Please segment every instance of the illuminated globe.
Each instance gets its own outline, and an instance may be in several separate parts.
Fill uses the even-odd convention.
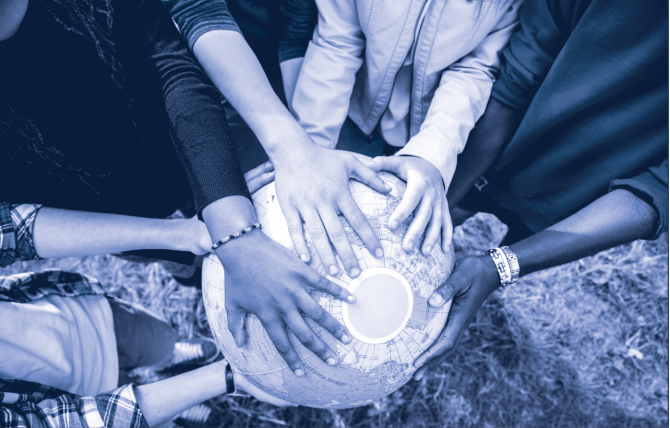
[[[207,256],[203,266],[203,297],[209,323],[215,339],[234,370],[243,373],[253,384],[272,395],[300,405],[319,408],[349,408],[368,404],[396,390],[408,381],[414,372],[413,361],[434,343],[446,323],[450,303],[436,309],[429,306],[427,301],[435,289],[448,278],[454,266],[453,248],[445,255],[437,244],[427,258],[417,250],[407,254],[400,245],[412,218],[407,219],[394,233],[387,228],[388,220],[405,192],[406,184],[391,173],[381,172],[380,176],[393,188],[390,194],[381,194],[356,181],[350,181],[350,191],[384,247],[385,258],[379,260],[369,253],[348,223],[340,217],[361,266],[363,274],[352,280],[343,269],[335,278],[328,275],[305,230],[311,254],[310,267],[337,284],[346,288],[358,298],[355,305],[340,301],[327,294],[312,289],[310,293],[333,317],[346,326],[354,338],[348,346],[340,342],[307,317],[306,323],[338,354],[340,364],[334,367],[328,366],[301,344],[292,333],[290,337],[306,368],[305,376],[298,377],[292,372],[275,348],[256,316],[248,314],[245,323],[249,337],[243,348],[237,348],[227,326],[223,267],[215,255]],[[263,231],[272,239],[293,250],[286,222],[278,203],[274,181],[253,194],[254,206]]]

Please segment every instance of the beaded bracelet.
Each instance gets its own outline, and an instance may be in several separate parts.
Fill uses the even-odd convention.
[[[262,229],[262,227],[259,223],[255,223],[254,225],[247,227],[236,233],[228,236],[222,239],[217,242],[210,248],[214,251],[221,246],[226,243],[233,239],[237,238],[249,232],[254,229],[259,228],[257,229]]]

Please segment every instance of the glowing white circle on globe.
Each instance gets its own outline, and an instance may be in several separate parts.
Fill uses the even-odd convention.
[[[342,309],[343,318],[346,326],[355,338],[365,343],[374,344],[384,343],[396,337],[404,328],[412,314],[413,306],[413,294],[409,284],[404,277],[391,269],[383,268],[372,268],[362,272],[360,276],[352,280],[347,289],[358,298],[354,305],[344,303]]]

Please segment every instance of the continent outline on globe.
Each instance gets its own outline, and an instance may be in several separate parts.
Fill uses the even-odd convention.
[[[334,367],[328,366],[303,346],[292,333],[288,334],[306,369],[305,375],[299,378],[288,367],[269,339],[260,322],[254,315],[248,314],[244,322],[249,334],[246,344],[238,349],[226,325],[224,275],[222,266],[216,256],[207,257],[203,266],[203,297],[212,333],[234,370],[244,374],[258,387],[280,398],[302,405],[320,408],[349,408],[368,404],[396,390],[410,379],[414,372],[413,361],[437,339],[447,319],[451,302],[438,309],[428,306],[428,299],[432,293],[450,274],[454,263],[453,249],[446,255],[436,245],[428,258],[416,250],[407,254],[402,247],[402,240],[411,221],[411,216],[394,231],[388,230],[388,219],[402,198],[407,184],[388,172],[380,172],[380,177],[394,189],[388,194],[381,194],[356,181],[350,181],[349,190],[381,241],[385,255],[381,260],[370,254],[346,220],[340,218],[363,272],[373,268],[390,269],[405,278],[412,291],[413,299],[411,315],[398,334],[390,340],[376,344],[366,343],[355,337],[347,346],[309,318],[305,318],[306,322],[321,339],[337,353],[340,364]],[[283,215],[278,203],[273,182],[258,190],[252,196],[259,222],[263,225],[263,232],[289,249],[294,250]],[[311,255],[310,267],[337,284],[347,288],[352,281],[344,268],[334,278],[328,274],[305,229],[305,235]],[[343,310],[345,303],[325,293],[311,289],[309,294],[336,319],[344,325]]]

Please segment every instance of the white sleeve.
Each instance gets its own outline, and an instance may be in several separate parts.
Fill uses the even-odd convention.
[[[397,154],[416,156],[431,162],[440,172],[447,188],[452,179],[456,156],[463,151],[470,132],[486,108],[495,78],[500,69],[500,58],[518,24],[518,13],[522,0],[514,0],[506,12],[491,32],[470,53],[451,65],[443,72],[440,82],[420,130]]]
[[[356,74],[363,62],[362,53],[365,46],[365,40],[359,23],[355,0],[317,0],[319,15],[313,38],[308,47],[296,85],[292,100],[291,109],[299,123],[315,142],[325,147],[334,149],[337,143],[342,125],[346,119]]]

